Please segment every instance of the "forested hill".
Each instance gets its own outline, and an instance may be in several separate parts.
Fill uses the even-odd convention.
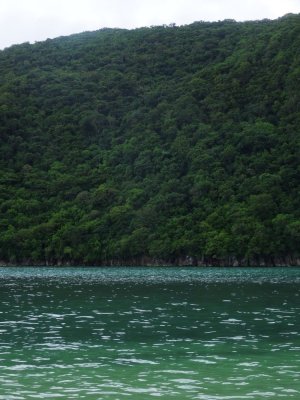
[[[230,265],[234,262],[242,264],[296,264],[300,255],[300,15],[288,15],[280,19],[238,23],[232,20],[214,23],[200,22],[180,27],[172,25],[131,30],[105,29],[36,43],[13,46],[0,52],[0,258],[2,263],[53,264],[65,263],[99,265],[115,264],[180,263]]]

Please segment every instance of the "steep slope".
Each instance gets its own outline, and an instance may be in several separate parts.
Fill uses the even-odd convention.
[[[201,22],[182,27],[166,26],[132,30],[106,29],[38,43],[13,46],[0,53],[0,260],[12,263],[41,263],[132,264],[161,262],[166,263],[249,264],[296,264],[300,251],[300,15],[289,15],[280,19],[240,23],[231,20],[215,23]]]

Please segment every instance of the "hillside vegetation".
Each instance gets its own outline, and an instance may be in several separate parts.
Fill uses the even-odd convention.
[[[288,15],[280,19],[238,23],[232,20],[213,23],[197,22],[187,26],[162,26],[132,30],[106,29],[36,43],[13,46],[0,52],[0,258],[3,263],[62,263],[99,265],[114,264],[178,263],[211,264],[295,264],[300,253],[300,15]]]

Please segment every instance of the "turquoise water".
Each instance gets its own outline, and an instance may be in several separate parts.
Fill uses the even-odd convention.
[[[0,399],[104,399],[111,400],[126,399],[139,400],[160,397],[164,399],[203,399],[208,400],[231,399],[300,399],[300,269],[236,269],[174,268],[0,268]]]

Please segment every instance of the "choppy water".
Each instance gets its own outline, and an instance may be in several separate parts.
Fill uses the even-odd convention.
[[[164,399],[203,399],[208,400],[231,399],[300,399],[300,269],[268,269],[124,268],[76,268],[0,268],[0,399],[105,399],[109,400],[128,399],[139,400],[160,397]]]

